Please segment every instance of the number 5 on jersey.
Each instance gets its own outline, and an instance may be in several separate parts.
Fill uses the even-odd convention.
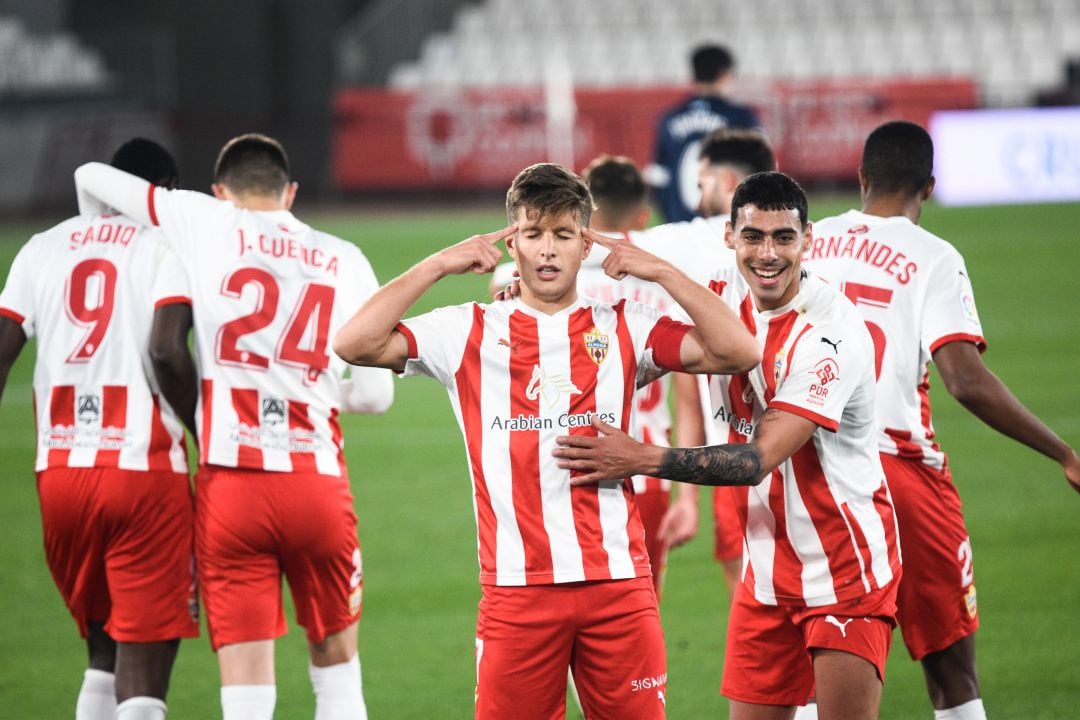
[[[279,363],[299,368],[304,371],[305,384],[314,384],[329,365],[327,347],[329,340],[329,328],[335,292],[333,287],[309,282],[304,288],[276,345],[275,360]],[[278,309],[280,290],[274,275],[257,268],[244,268],[231,273],[223,282],[221,294],[228,297],[240,299],[246,286],[251,285],[256,289],[256,304],[254,310],[222,325],[219,329],[216,342],[216,358],[219,363],[263,371],[269,368],[269,358],[238,346],[241,337],[261,331],[273,322]]]

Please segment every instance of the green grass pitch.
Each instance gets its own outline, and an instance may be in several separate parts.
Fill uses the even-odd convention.
[[[397,381],[395,406],[383,417],[345,417],[345,434],[364,552],[365,595],[360,637],[366,698],[372,718],[471,718],[474,680],[473,636],[478,590],[474,525],[462,442],[443,389],[428,378]],[[1056,464],[994,433],[963,410],[933,383],[937,427],[964,499],[973,545],[983,627],[978,636],[979,664],[988,714],[1000,720],[1075,717],[1080,706],[1080,626],[1075,615],[1080,607],[1080,499],[1067,487]],[[1080,445],[1080,295],[1074,275],[1080,262],[1080,205],[1057,205],[972,209],[926,208],[922,224],[953,242],[966,257],[989,342],[986,361],[1034,412],[1074,446]],[[71,717],[86,652],[45,568],[32,465],[34,444],[30,384],[33,348],[27,347],[10,377],[0,412],[0,605],[6,624],[0,635],[0,714],[14,718]],[[726,718],[726,702],[718,696],[727,605],[719,568],[711,561],[707,526],[692,544],[671,554],[662,612],[669,652],[668,716],[679,719]],[[475,233],[503,227],[504,218],[495,202],[489,211],[339,214],[307,218],[317,226],[360,244],[384,282],[432,250]],[[216,663],[205,638],[182,645],[169,694],[171,718],[220,718]],[[313,714],[303,634],[291,621],[289,633],[277,644],[278,718],[303,718]],[[896,634],[881,712],[883,718],[930,718],[920,668],[909,659]],[[422,309],[484,296],[486,278],[471,276],[445,280],[422,302]],[[7,268],[20,244],[41,226],[0,226],[0,268]],[[845,210],[852,199],[812,201],[812,217]]]

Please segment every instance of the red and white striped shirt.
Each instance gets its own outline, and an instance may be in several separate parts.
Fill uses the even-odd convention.
[[[744,523],[744,582],[761,603],[820,606],[858,597],[890,583],[898,575],[900,561],[893,507],[875,441],[873,351],[868,332],[852,305],[820,279],[804,274],[799,292],[789,304],[776,310],[758,312],[742,275],[734,267],[716,274],[710,286],[734,309],[763,347],[763,362],[750,373],[709,378],[714,427],[727,442],[747,442],[767,408],[793,413],[817,423],[813,437],[758,485],[738,492],[738,512]]]
[[[355,245],[308,227],[287,211],[251,211],[197,192],[159,189],[140,179],[96,162],[76,170],[76,183],[81,206],[104,203],[146,223],[161,227],[191,279],[196,353],[202,383],[197,415],[201,463],[263,471],[316,473],[338,476],[346,475],[339,419],[345,363],[328,346],[334,333],[378,287],[371,265]]]
[[[940,470],[946,458],[936,442],[930,411],[928,366],[934,351],[945,344],[955,341],[971,342],[983,351],[986,345],[964,261],[953,246],[903,217],[880,218],[854,210],[813,224],[815,240],[803,259],[807,267],[848,296],[860,311],[873,338],[878,386],[877,419],[879,429],[878,444],[881,452],[919,461]]]
[[[33,385],[37,430],[36,471],[66,467],[91,467],[149,471],[188,472],[182,426],[159,391],[149,360],[149,340],[155,308],[172,303],[190,303],[187,277],[159,233],[119,215],[77,216],[31,238],[16,256],[0,299],[0,313],[20,324],[28,337],[38,337]]]
[[[552,453],[557,435],[595,433],[590,424],[593,416],[627,430],[638,373],[658,368],[681,370],[680,345],[689,327],[631,301],[606,306],[581,297],[571,306],[551,315],[530,308],[518,300],[487,305],[473,304],[442,308],[399,324],[410,345],[405,374],[426,374],[442,382],[447,388],[464,437],[473,485],[482,584],[529,585],[650,576],[642,526],[628,482],[585,487],[570,487],[569,471],[560,469]]]

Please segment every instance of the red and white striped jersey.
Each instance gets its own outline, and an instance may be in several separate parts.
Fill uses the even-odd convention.
[[[518,300],[442,308],[404,321],[399,327],[410,344],[405,374],[426,374],[446,385],[465,443],[473,486],[482,584],[530,585],[649,576],[651,571],[644,543],[644,532],[629,483],[604,483],[599,486],[570,487],[570,472],[559,468],[552,454],[557,436],[567,434],[596,435],[590,423],[594,415],[625,430],[629,427],[635,386],[639,373],[662,368],[681,371],[680,345],[690,326],[675,322],[645,306],[625,301],[608,306],[580,297],[574,304],[552,315],[533,310]]]
[[[936,442],[930,411],[928,362],[940,346],[955,341],[972,342],[982,351],[986,346],[964,260],[950,244],[902,217],[881,218],[853,210],[813,224],[815,240],[803,260],[808,268],[843,292],[859,309],[873,338],[878,388],[877,399],[878,444],[881,452],[923,462],[932,467],[942,469],[946,459]]]
[[[155,308],[175,302],[190,303],[187,277],[159,233],[120,215],[77,216],[31,238],[16,256],[0,299],[0,313],[20,324],[28,337],[38,338],[33,385],[37,432],[36,471],[64,467],[92,467],[150,471],[188,472],[183,428],[157,387],[149,360],[149,341]]]
[[[851,304],[823,281],[804,272],[799,293],[789,304],[776,310],[758,311],[739,271],[733,268],[715,274],[711,286],[738,314],[763,347],[763,362],[748,374],[710,377],[709,388],[715,428],[726,442],[747,442],[767,408],[791,412],[819,425],[808,442],[758,484],[738,493],[738,512],[744,523],[744,582],[761,603],[820,606],[858,597],[890,583],[898,575],[900,560],[894,511],[877,450],[874,420],[874,387],[872,343],[862,320]]]

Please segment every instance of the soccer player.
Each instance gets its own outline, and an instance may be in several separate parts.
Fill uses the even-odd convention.
[[[974,634],[979,624],[970,541],[946,456],[935,442],[928,395],[928,363],[935,363],[948,392],[984,423],[1061,464],[1067,480],[1080,491],[1080,461],[1076,453],[1022,405],[981,360],[986,345],[965,263],[953,246],[918,226],[922,206],[934,189],[932,140],[925,130],[909,122],[889,122],[874,130],[866,140],[859,175],[863,207],[814,224],[815,238],[803,262],[844,293],[858,306],[873,338],[877,384],[877,443],[897,511],[905,565],[898,596],[898,621],[911,657],[922,662],[929,695],[938,720],[981,720],[985,719],[976,667]]]
[[[692,95],[663,113],[658,123],[654,162],[647,170],[651,184],[657,187],[661,213],[667,223],[692,220],[698,205],[697,167],[700,142],[705,135],[718,128],[758,128],[761,123],[751,108],[729,101],[725,95],[733,79],[735,62],[733,55],[723,46],[707,44],[695,48],[691,57],[694,80],[694,90]]]
[[[700,216],[690,221],[663,225],[632,235],[634,242],[644,249],[669,261],[693,277],[704,277],[721,268],[735,265],[733,253],[724,243],[725,226],[730,216],[731,200],[738,185],[750,174],[776,170],[775,157],[765,135],[755,130],[721,128],[709,133],[701,143],[698,164],[698,185],[701,191]],[[733,591],[739,582],[742,562],[742,529],[735,512],[730,488],[713,488],[714,556],[722,566],[729,591]],[[704,418],[712,413],[701,402],[703,391],[697,386],[705,380],[677,373],[671,378],[675,389],[676,443],[685,447],[721,441],[708,433],[713,425]],[[659,532],[673,548],[681,546],[695,536],[699,525],[698,490],[695,485],[679,485],[676,496],[660,525]]]
[[[563,715],[569,666],[587,717],[663,718],[666,683],[665,651],[640,518],[629,483],[571,489],[568,474],[549,457],[558,433],[595,433],[588,424],[597,415],[628,429],[635,386],[659,371],[730,372],[752,366],[758,360],[758,345],[721,301],[666,262],[587,229],[594,206],[587,186],[579,177],[555,164],[538,164],[519,172],[507,194],[508,228],[468,239],[428,257],[378,291],[335,337],[334,350],[350,362],[433,376],[447,387],[463,433],[474,488],[482,592],[477,629],[476,718],[549,718]],[[504,239],[521,277],[520,297],[510,301],[447,307],[403,321],[404,313],[442,277],[468,272],[489,273],[502,258],[497,243]],[[594,243],[610,249],[603,268],[614,278],[632,276],[659,282],[698,326],[680,324],[638,303],[601,304],[578,295],[577,272]]]
[[[196,479],[196,556],[213,648],[217,651],[222,683],[221,699],[225,718],[270,718],[275,707],[274,639],[285,632],[280,582],[283,573],[292,592],[299,624],[306,629],[318,720],[366,717],[357,647],[357,629],[361,608],[362,568],[353,503],[343,456],[339,411],[383,412],[393,400],[392,376],[384,370],[357,369],[343,386],[344,363],[328,351],[331,336],[378,286],[368,261],[356,246],[308,227],[289,211],[296,194],[284,148],[270,137],[252,134],[233,138],[222,148],[214,169],[214,197],[195,192],[157,190],[140,179],[99,164],[84,165],[75,172],[82,204],[103,203],[162,229],[191,277],[196,353],[201,373],[198,414],[199,470]]]
[[[87,646],[89,662],[75,708],[77,720],[164,719],[166,693],[180,638],[198,636],[198,607],[192,565],[193,511],[182,425],[151,374],[154,361],[169,365],[180,378],[179,391],[195,395],[194,366],[185,344],[176,347],[176,356],[149,356],[150,336],[172,337],[190,312],[187,278],[158,232],[115,213],[77,216],[31,238],[16,256],[0,299],[0,392],[13,362],[29,337],[38,337],[33,386],[37,421],[36,470],[47,564]],[[166,150],[152,141],[136,138],[117,149],[112,165],[165,187],[177,184],[176,164]]]
[[[671,449],[639,444],[618,429],[597,420],[593,424],[605,436],[563,435],[555,452],[560,467],[577,473],[575,485],[643,473],[697,484],[742,486],[738,510],[744,526],[748,562],[735,595],[729,620],[722,691],[730,699],[732,720],[785,720],[816,691],[819,714],[825,720],[876,719],[894,617],[900,565],[893,508],[875,445],[873,356],[870,336],[857,312],[834,288],[801,270],[801,255],[813,240],[805,196],[794,180],[774,171],[749,176],[735,192],[726,243],[736,252],[737,267],[717,272],[710,286],[735,310],[764,347],[762,363],[749,373],[709,378],[715,420],[730,442],[701,448]]]

